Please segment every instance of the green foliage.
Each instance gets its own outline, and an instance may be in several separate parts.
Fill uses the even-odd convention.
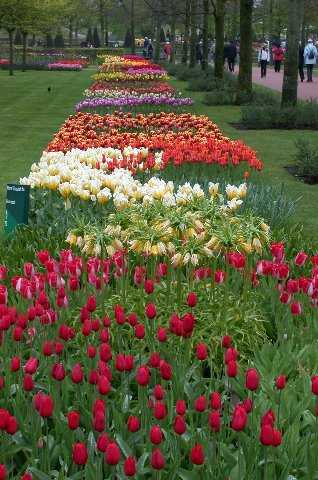
[[[97,27],[94,28],[93,37],[93,44],[95,48],[100,48],[101,45],[98,31]]]
[[[296,152],[294,160],[294,164],[296,169],[297,174],[301,176],[306,176],[317,177],[318,182],[318,153],[316,148],[309,142],[301,138],[300,138],[295,142],[296,148]]]
[[[20,29],[17,29],[16,32],[14,40],[14,44],[17,45],[22,45],[22,37]]]
[[[61,32],[59,32],[55,37],[54,44],[55,48],[63,48],[64,46],[64,40],[63,36]]]
[[[241,117],[241,122],[244,127],[251,129],[272,129],[276,128],[283,129],[318,129],[318,104],[314,102],[307,102],[299,104],[295,107],[282,108],[278,105],[249,106],[242,108]]]

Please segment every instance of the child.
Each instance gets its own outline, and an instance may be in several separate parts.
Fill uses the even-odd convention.
[[[261,69],[261,78],[266,77],[267,69],[267,63],[269,62],[270,58],[269,52],[268,48],[266,44],[264,44],[259,52],[258,57],[258,61],[260,65]]]

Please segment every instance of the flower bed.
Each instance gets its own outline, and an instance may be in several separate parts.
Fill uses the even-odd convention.
[[[61,61],[60,62],[50,63],[47,66],[49,70],[62,70],[66,71],[71,70],[76,70],[74,71],[82,70],[83,67],[81,63],[77,62],[76,63],[72,63]]]
[[[74,148],[86,149],[90,148],[109,147],[122,149],[129,146],[136,148],[145,147],[154,151],[163,151],[163,169],[170,161],[179,166],[185,162],[198,163],[202,162],[219,164],[223,166],[232,165],[236,166],[243,162],[252,169],[262,170],[262,163],[257,157],[254,151],[238,141],[232,141],[222,135],[218,127],[206,117],[183,114],[164,113],[160,114],[130,116],[119,112],[118,114],[101,116],[96,114],[79,113],[69,118],[49,144],[47,150],[66,152]]]

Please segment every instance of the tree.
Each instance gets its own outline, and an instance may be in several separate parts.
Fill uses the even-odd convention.
[[[52,36],[51,33],[48,33],[46,36],[46,47],[49,48],[53,48],[54,46],[54,41]]]
[[[130,48],[132,44],[132,38],[131,31],[128,29],[126,32],[124,43],[124,47],[126,48]]]
[[[134,54],[135,52],[135,0],[131,0],[130,9],[130,26],[132,39],[131,46],[131,53]]]
[[[206,70],[208,66],[208,37],[209,15],[209,0],[203,0],[203,28],[202,33],[203,47],[203,51],[202,70]]]
[[[288,18],[287,41],[287,51],[284,66],[284,71],[282,95],[282,106],[293,105],[297,104],[298,71],[298,53],[300,34],[300,13],[302,0],[289,0]]]
[[[100,40],[98,31],[97,27],[94,28],[93,37],[93,44],[95,48],[100,48],[101,44],[100,45]]]
[[[86,39],[87,44],[92,45],[93,43],[93,36],[91,27],[89,27],[87,32]]]
[[[190,46],[190,65],[189,63],[190,68],[191,68],[195,67],[196,63],[196,57],[197,35],[197,0],[191,0],[190,5],[190,13],[191,25]]]
[[[14,44],[17,45],[22,45],[22,38],[20,29],[17,29],[16,32],[14,40]]]
[[[162,43],[166,42],[166,37],[165,32],[162,26],[160,29],[160,42]]]
[[[189,40],[190,36],[190,0],[186,0],[185,5],[185,13],[184,34],[183,42],[182,55],[182,62],[183,64],[187,64],[188,58]]]
[[[216,0],[212,1],[214,20],[215,18],[215,77],[223,80],[224,72],[224,28],[225,8],[225,4],[226,0]]]
[[[25,13],[24,5],[18,0],[0,0],[0,26],[5,29],[8,33],[9,37],[9,74],[13,76],[13,59],[14,39],[13,35],[22,18]]]
[[[60,30],[56,35],[55,37],[54,44],[55,48],[64,48],[65,45],[63,36]]]
[[[252,24],[253,4],[253,0],[240,0],[240,60],[238,81],[237,102],[242,103],[249,100],[252,95]]]

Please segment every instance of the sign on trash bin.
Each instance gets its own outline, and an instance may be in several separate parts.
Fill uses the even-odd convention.
[[[15,229],[17,225],[24,224],[28,224],[29,202],[30,187],[22,185],[16,184],[7,184],[6,206],[5,221],[5,232],[8,233],[12,232]]]

